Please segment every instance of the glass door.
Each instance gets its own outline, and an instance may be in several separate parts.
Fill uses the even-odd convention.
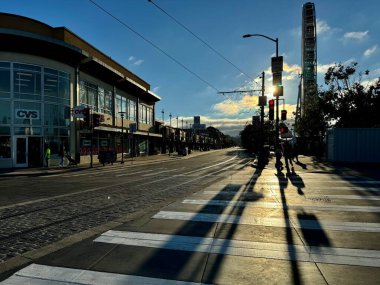
[[[28,142],[27,137],[14,137],[15,143],[14,142],[15,147],[15,151],[14,160],[15,167],[27,167],[28,165]]]

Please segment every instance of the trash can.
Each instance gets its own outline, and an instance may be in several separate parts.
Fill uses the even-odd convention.
[[[99,162],[103,164],[104,167],[105,163],[109,163],[113,164],[116,160],[116,152],[114,151],[109,150],[107,151],[99,151],[98,157],[99,161]]]

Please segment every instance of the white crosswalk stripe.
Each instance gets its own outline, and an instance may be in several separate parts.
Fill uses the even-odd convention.
[[[380,267],[380,251],[374,250],[346,249],[348,248],[307,247],[302,245],[283,244],[256,242],[199,237],[145,233],[117,231],[107,231],[94,241],[98,242],[125,245],[131,246],[150,247],[163,249],[200,252],[216,254],[220,254],[240,256],[268,258],[284,260],[293,260],[309,262],[317,261],[323,263],[369,266],[374,267]]]
[[[319,198],[326,199],[324,198],[332,199],[355,200],[374,200],[372,201],[380,200],[380,196],[374,196],[352,195],[336,195],[322,194],[317,196],[313,195],[305,194],[301,196],[299,194],[295,195],[296,194],[290,194],[286,193],[286,197],[291,198],[297,198],[314,199]],[[223,191],[219,191],[207,190],[202,192],[202,194],[209,195],[218,196],[233,197],[238,194],[240,198],[254,198],[275,197],[281,197],[281,193],[269,193],[263,194],[265,193],[251,192],[243,192]]]
[[[282,218],[274,218],[260,217],[219,214],[206,214],[185,212],[165,211],[161,211],[152,217],[158,219],[160,219],[190,221],[220,223],[255,225],[273,227],[292,227],[308,229],[321,230],[347,231],[362,232],[380,232],[380,223],[345,222],[330,220],[305,220],[299,219],[297,222]]]
[[[293,204],[284,206],[278,203],[274,202],[253,202],[237,201],[215,200],[204,200],[186,199],[181,203],[188,204],[204,205],[217,206],[230,206],[234,207],[265,208],[276,208],[298,210],[316,210],[337,211],[360,212],[380,212],[380,207],[372,206],[358,206],[336,205],[315,205]]]
[[[32,264],[16,273],[8,279],[0,283],[4,285],[19,285],[23,284],[32,285],[59,285],[63,284],[82,285],[86,285],[90,284],[95,285],[118,285],[123,284],[146,285],[148,284],[153,285],[201,285],[202,283],[187,282],[174,280],[151,278],[139,276],[126,275],[113,273],[93,271],[87,270],[67,268],[51,266],[35,264]]]

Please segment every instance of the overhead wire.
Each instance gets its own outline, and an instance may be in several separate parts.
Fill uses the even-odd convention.
[[[247,77],[248,78],[252,80],[254,79],[246,73],[228,59],[222,54],[214,48],[204,40],[197,35],[188,28],[178,20],[167,12],[162,8],[155,3],[154,4],[153,0],[149,0],[147,1],[151,3],[162,12],[169,17],[179,25],[187,31],[197,39],[205,45],[211,50],[231,65],[237,70]]]
[[[100,5],[93,0],[89,0],[90,2],[101,10],[121,24],[143,40],[148,43],[156,49],[169,58],[174,62],[183,68],[191,74],[210,87],[216,91],[219,92],[219,91],[216,87],[196,73],[189,68],[178,60],[172,56],[155,44],[150,40],[138,32],[126,23],[117,17]]]

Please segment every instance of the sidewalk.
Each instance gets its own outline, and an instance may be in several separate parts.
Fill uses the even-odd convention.
[[[85,163],[75,166],[63,166],[65,167],[58,166],[46,167],[24,168],[0,169],[0,177],[9,177],[26,176],[45,175],[61,173],[74,172],[85,170],[90,168],[90,163]],[[124,159],[124,165],[127,166],[138,165],[142,165],[161,162],[172,161],[178,159],[189,159],[201,155],[209,153],[212,151],[218,151],[216,150],[209,151],[193,151],[190,155],[184,156],[176,154],[178,153],[164,154],[152,155],[150,156],[128,157]],[[98,161],[97,156],[98,155],[94,155],[93,160],[93,168],[106,168],[111,166],[116,167],[122,164],[120,160],[112,164],[106,164],[104,165]]]

